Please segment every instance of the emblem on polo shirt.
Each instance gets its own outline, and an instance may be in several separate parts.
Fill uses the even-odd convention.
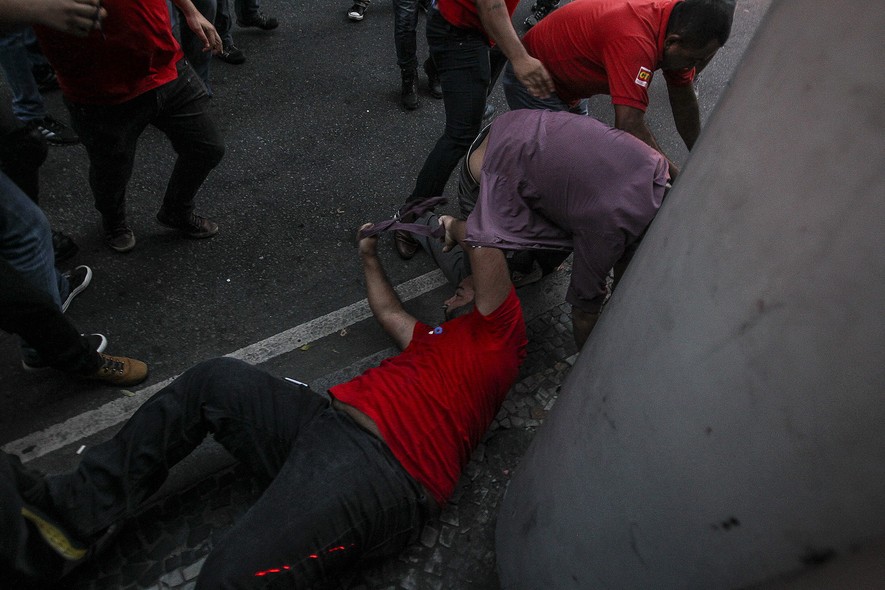
[[[652,71],[649,69],[644,67],[640,67],[639,71],[635,79],[635,83],[640,86],[647,88],[652,78]]]

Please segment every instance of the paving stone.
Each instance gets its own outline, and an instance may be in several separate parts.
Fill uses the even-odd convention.
[[[428,524],[424,526],[420,535],[420,543],[426,547],[433,547],[436,543],[437,539],[439,535],[439,530],[433,526]]]

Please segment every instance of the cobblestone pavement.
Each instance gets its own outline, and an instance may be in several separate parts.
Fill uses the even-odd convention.
[[[337,590],[491,590],[499,587],[495,565],[494,528],[497,508],[512,474],[537,429],[556,400],[561,385],[576,357],[567,303],[551,309],[528,323],[528,354],[519,379],[466,468],[450,502],[437,520],[426,525],[418,541],[396,558],[364,569],[339,585]],[[192,589],[204,559],[217,541],[259,496],[262,491],[243,466],[234,466],[223,470],[185,490],[162,499],[125,524],[115,544],[93,562],[86,564],[65,581],[64,587],[74,590],[159,589]]]

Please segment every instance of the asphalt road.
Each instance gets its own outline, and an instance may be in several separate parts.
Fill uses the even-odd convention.
[[[42,203],[54,227],[74,236],[81,253],[67,265],[88,264],[95,272],[93,283],[73,304],[67,314],[85,332],[103,332],[110,340],[109,352],[143,359],[151,366],[151,378],[135,391],[155,386],[201,360],[234,352],[322,317],[337,314],[365,297],[353,242],[354,229],[364,222],[389,217],[412,188],[418,170],[443,128],[443,102],[430,98],[421,75],[421,108],[408,113],[399,107],[399,76],[392,39],[392,6],[386,2],[373,3],[364,22],[354,24],[345,18],[349,3],[263,1],[264,11],[281,19],[280,29],[269,32],[234,28],[235,40],[249,58],[241,67],[214,61],[212,111],[227,138],[227,155],[200,191],[197,210],[215,219],[222,229],[215,239],[186,241],[153,221],[174,159],[170,145],[160,133],[150,128],[142,138],[128,195],[129,220],[138,240],[136,250],[122,256],[105,248],[87,182],[87,160],[82,146],[53,147],[42,169]],[[0,333],[0,444],[5,445],[122,398],[120,390],[69,378],[53,371],[32,375],[21,370],[15,338]],[[339,332],[335,343],[309,344],[284,357],[269,349],[259,360],[306,382],[392,345],[365,321],[365,329]],[[709,116],[771,0],[739,0],[731,40],[702,74],[697,87],[704,119]],[[674,128],[661,76],[654,77],[648,121],[664,150],[680,163],[689,157]],[[406,264],[397,258],[388,239],[381,248],[389,277],[397,285],[435,270],[427,257],[420,255]],[[591,112],[604,121],[613,120],[607,96],[592,100]],[[57,91],[46,96],[51,113],[64,121],[68,118]],[[422,311],[434,309],[445,290],[438,289],[414,304]],[[422,17],[419,23],[419,61],[427,56]],[[506,107],[499,86],[491,99],[501,113]],[[521,23],[531,2],[524,0],[513,22]],[[418,284],[411,292],[421,293],[429,288]]]

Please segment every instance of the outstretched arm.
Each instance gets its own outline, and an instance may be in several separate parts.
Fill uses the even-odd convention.
[[[445,215],[440,217],[440,221],[446,229],[446,249],[450,249],[456,245],[460,245],[469,257],[472,272],[475,294],[475,307],[482,315],[488,315],[495,311],[506,299],[513,287],[510,279],[510,275],[503,252],[497,248],[487,247],[474,247],[464,243],[467,222]]]
[[[699,107],[693,84],[679,86],[668,85],[668,94],[675,125],[687,148],[691,150],[700,133],[701,127]]]
[[[367,297],[371,311],[381,326],[395,341],[400,349],[405,349],[410,343],[417,320],[404,309],[398,296],[386,276],[377,255],[377,236],[372,236],[360,239],[358,234],[358,249],[366,280]],[[365,224],[359,229],[370,228],[372,224]]]
[[[554,90],[554,86],[551,76],[542,63],[534,57],[530,56],[522,44],[514,28],[504,0],[476,0],[476,4],[480,21],[489,35],[496,43],[513,66],[516,77],[526,88],[530,94],[538,98],[547,98]]]
[[[219,53],[222,49],[222,42],[218,33],[215,28],[197,9],[194,5],[191,0],[173,0],[174,4],[179,8],[184,16],[188,26],[197,36],[203,42],[203,51],[210,51],[213,53]]]
[[[93,30],[99,28],[99,24],[107,13],[100,5],[99,0],[0,0],[0,25],[9,25],[38,24],[77,36],[83,37]]]

